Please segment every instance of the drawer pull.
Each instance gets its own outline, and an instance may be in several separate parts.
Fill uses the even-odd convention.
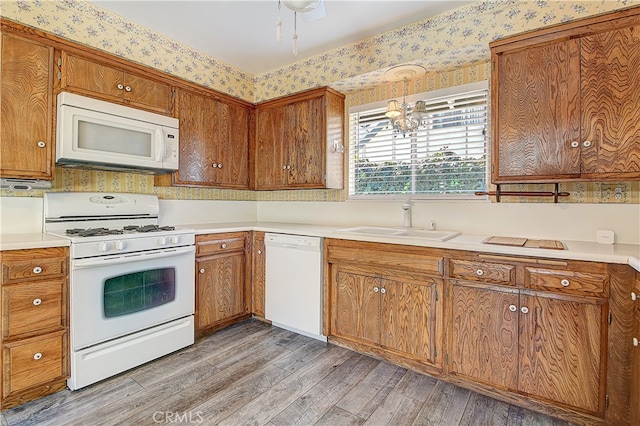
[[[38,141],[37,144],[38,147],[43,148],[47,145],[46,144],[44,141]]]
[[[33,273],[38,274],[39,274],[44,270],[40,267],[38,266],[33,268]]]
[[[638,296],[635,292],[631,292],[631,300],[634,301],[638,300]]]
[[[633,346],[638,347],[640,343],[638,339],[639,338],[634,337],[632,343],[633,341]]]
[[[225,243],[224,243],[221,245],[222,249],[226,249],[227,248],[227,244]]]
[[[511,312],[515,312],[517,311],[517,307],[515,305],[511,305],[510,304],[509,309]]]
[[[380,292],[379,291],[379,288],[378,287],[374,287],[373,291],[376,293]]]
[[[36,360],[40,360],[42,357],[42,353],[38,352],[39,353],[34,354],[33,359]]]
[[[35,298],[37,299],[34,299],[32,303],[34,304],[32,305],[39,306],[42,302],[43,301],[39,298]]]
[[[386,293],[386,289],[385,288],[381,288],[380,290],[381,294],[385,294]]]
[[[562,279],[561,281],[561,285],[564,287],[568,287],[570,285],[570,281],[567,279]]]
[[[202,268],[198,271],[202,274],[203,273],[205,273],[205,269],[203,268]]]
[[[482,276],[484,273],[482,269],[478,269],[476,272],[476,273],[478,276]]]
[[[529,309],[527,307],[523,306],[522,308],[521,306],[521,311],[523,314],[527,314],[529,311]]]
[[[257,253],[259,255],[263,254],[262,253],[262,250],[258,250]]]
[[[579,146],[579,142],[575,141],[572,141],[571,143],[571,147],[574,148],[580,147]]]
[[[132,90],[133,89],[129,86],[126,86],[125,89],[126,92],[131,92]]]
[[[118,83],[117,88],[120,90],[124,89],[124,85],[123,84],[119,84]]]

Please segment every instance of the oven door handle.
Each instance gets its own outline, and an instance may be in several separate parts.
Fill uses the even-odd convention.
[[[88,259],[77,259],[72,261],[72,269],[79,269],[92,267],[143,261],[161,258],[172,257],[179,255],[186,254],[195,253],[195,246],[190,246],[188,247],[182,247],[167,249],[156,251],[150,251],[107,256],[90,258]]]

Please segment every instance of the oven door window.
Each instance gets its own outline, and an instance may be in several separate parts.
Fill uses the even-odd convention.
[[[175,268],[164,268],[130,273],[107,279],[104,285],[103,301],[104,317],[112,318],[150,309],[171,302],[175,299],[175,289],[176,285]]]

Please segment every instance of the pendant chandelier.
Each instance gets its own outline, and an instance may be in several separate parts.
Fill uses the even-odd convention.
[[[385,73],[385,77],[390,77],[396,80],[401,79],[403,83],[403,100],[401,104],[396,100],[389,100],[386,109],[385,115],[390,121],[390,123],[396,133],[402,133],[404,136],[415,133],[424,123],[424,121],[427,117],[426,103],[423,101],[418,101],[412,106],[406,102],[407,91],[410,78],[419,76],[425,73],[425,68],[414,65],[404,65],[392,68]]]

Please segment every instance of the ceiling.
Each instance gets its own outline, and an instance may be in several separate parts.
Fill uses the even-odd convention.
[[[258,75],[393,29],[429,18],[474,2],[462,0],[366,1],[325,0],[326,15],[318,20],[305,21],[305,12],[297,16],[298,56],[293,56],[293,45],[294,13],[282,4],[280,11],[280,18],[282,22],[282,39],[280,43],[276,42],[276,22],[278,18],[278,0],[247,1],[243,0],[173,1],[139,0],[133,1],[105,0],[92,3],[181,43],[196,49],[243,71]]]

